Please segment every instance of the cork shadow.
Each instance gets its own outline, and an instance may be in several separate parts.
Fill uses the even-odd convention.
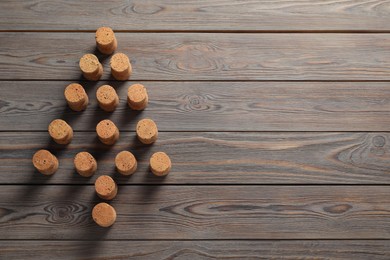
[[[143,110],[134,110],[129,107],[126,100],[122,105],[120,105],[123,110],[121,114],[121,116],[118,121],[118,127],[122,129],[122,130],[125,129],[129,131],[135,131],[135,127],[141,116],[143,112]],[[126,129],[128,126],[129,128],[129,124],[133,124],[133,128],[131,129]]]

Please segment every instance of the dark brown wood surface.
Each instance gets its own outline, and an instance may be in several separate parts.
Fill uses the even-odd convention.
[[[100,174],[114,175],[119,184],[225,184],[262,184],[266,183],[283,184],[390,184],[390,159],[389,155],[390,145],[390,136],[388,132],[363,133],[291,132],[247,133],[161,132],[157,142],[151,146],[142,145],[136,138],[135,133],[121,133],[120,141],[113,147],[108,147],[97,141],[96,132],[75,132],[73,142],[66,147],[58,145],[51,141],[46,132],[31,132],[15,133],[5,132],[0,135],[0,183],[17,184],[78,184],[93,183]],[[60,167],[57,173],[49,178],[40,174],[34,170],[31,161],[33,154],[40,149],[49,149],[60,159]],[[74,171],[73,158],[79,151],[88,151],[97,159],[99,169],[93,178],[85,178],[80,176]],[[162,180],[149,172],[149,158],[156,151],[164,151],[169,154],[173,163],[172,173]],[[131,150],[138,160],[138,171],[130,177],[122,177],[114,170],[114,158],[121,150]]]
[[[118,51],[128,54],[133,65],[133,80],[324,80],[390,80],[390,34],[347,34],[267,33],[255,34],[235,33],[117,33]],[[0,79],[77,80],[81,77],[78,63],[83,54],[96,51],[94,33],[47,33],[2,33],[0,56],[3,61],[0,73]],[[105,56],[100,59],[105,65],[104,79],[110,78],[109,59]]]
[[[94,239],[98,238],[115,239],[289,239],[390,239],[390,186],[282,186],[242,185],[221,186],[205,185],[189,186],[155,185],[151,186],[131,185],[119,186],[117,197],[110,203],[117,211],[117,222],[109,229],[98,227],[91,218],[92,207],[99,202],[93,185],[72,186],[38,185],[28,187],[8,185],[3,187],[0,192],[1,198],[0,206],[1,210],[0,231],[3,239]]]
[[[266,241],[172,241],[54,241],[29,241],[21,240],[17,246],[14,242],[6,241],[0,243],[0,252],[7,252],[7,260],[18,260],[22,259],[41,260],[41,255],[53,255],[57,260],[66,259],[139,259],[143,260],[158,259],[229,259],[233,260],[252,259],[322,259],[338,260],[343,259],[366,260],[387,260],[390,253],[390,240],[362,240],[358,241],[354,240],[331,241],[327,240],[292,241],[280,241],[276,240]]]
[[[342,0],[338,1],[306,0],[299,1],[289,0],[277,0],[269,1],[263,0],[253,1],[247,0],[241,1],[219,0],[215,1],[201,0],[182,1],[178,0],[168,1],[149,1],[139,0],[131,1],[117,0],[103,1],[96,1],[92,4],[87,1],[70,0],[65,1],[57,0],[46,1],[42,0],[14,1],[10,0],[1,0],[0,5],[0,14],[2,18],[0,25],[0,30],[87,30],[94,31],[98,26],[107,25],[119,30],[144,31],[192,31],[196,30],[211,31],[246,31],[250,30],[287,31],[293,30],[308,31],[318,30],[355,31],[390,31],[390,18],[388,14],[389,2],[385,0],[358,0],[354,1]]]
[[[74,130],[94,131],[98,122],[109,117],[123,131],[134,131],[138,120],[145,117],[154,119],[157,123],[160,131],[327,131],[388,131],[390,123],[390,83],[385,82],[219,82],[142,82],[147,88],[150,98],[149,106],[145,111],[138,113],[130,110],[126,103],[127,88],[136,81],[127,82],[101,81],[97,83],[81,82],[89,93],[90,103],[86,111],[82,113],[76,113],[67,108],[63,93],[65,88],[72,81],[0,81],[0,130],[4,131],[23,130],[46,131],[49,123],[56,118],[62,118],[69,121]],[[104,84],[110,84],[115,87],[120,98],[120,105],[114,113],[106,113],[98,107],[96,99],[96,89]],[[27,95],[19,95],[27,88],[35,90]]]
[[[0,259],[311,259],[390,259],[390,0],[351,0],[201,1],[82,1],[42,0],[6,1],[0,1]],[[103,24],[115,29],[120,51],[130,56],[134,72],[129,81],[117,82],[110,76],[109,56],[100,55],[95,48],[94,30]],[[119,195],[111,202],[118,214],[117,222],[109,229],[100,228],[91,220],[91,208],[101,200],[95,195],[93,183],[102,174],[112,175],[119,185]],[[63,98],[63,89],[71,82],[83,83],[90,98],[89,108],[80,114],[70,111]],[[46,177],[36,172],[31,163],[32,153],[41,148],[49,149],[59,158],[60,168],[54,176]],[[97,54],[104,67],[103,80],[95,83],[84,81],[77,63],[84,53]],[[145,111],[136,114],[126,106],[125,98],[128,85],[140,82],[148,88],[150,103]],[[48,137],[47,126],[55,117],[64,119],[75,129],[73,142],[66,147],[56,144]],[[95,94],[97,87],[106,83],[114,85],[122,101],[114,113],[103,112],[97,106]],[[144,146],[137,141],[134,131],[137,120],[148,117],[154,119],[160,129],[158,142],[151,146]],[[92,178],[83,178],[75,173],[71,162],[78,151],[90,151],[98,160],[98,171]],[[121,131],[121,138],[114,147],[103,146],[97,139],[94,130],[97,123],[106,118],[112,119]],[[167,151],[173,162],[172,172],[166,178],[158,178],[149,173],[148,160],[154,151]],[[138,159],[138,170],[132,177],[124,177],[115,172],[113,159],[120,150],[131,150]]]

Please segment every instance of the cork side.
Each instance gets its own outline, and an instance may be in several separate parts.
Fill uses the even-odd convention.
[[[92,217],[96,224],[97,224],[102,227],[108,227],[114,224],[116,220],[116,212],[114,208],[108,204],[103,202],[94,206],[93,210],[92,211]]]
[[[102,27],[98,28],[95,35],[96,43],[98,49],[101,53],[106,54],[110,54],[114,52],[117,48],[117,41],[115,35],[113,31],[110,27]]]
[[[134,173],[136,171],[137,167],[137,163],[136,159],[132,153],[128,151],[120,151],[115,158],[115,162],[116,168],[119,173],[123,175],[130,175]]]
[[[99,139],[102,143],[109,145],[111,145],[116,142],[119,138],[119,130],[114,123],[110,120],[101,120],[96,127],[96,131]]]
[[[171,168],[171,161],[169,157],[166,153],[162,152],[156,152],[158,153],[154,153],[150,159],[150,168],[153,174],[154,174],[157,176],[164,176],[168,174],[170,172]]]
[[[75,83],[71,83],[65,88],[64,95],[68,105],[72,110],[76,111],[80,111],[85,110],[88,104],[89,100],[87,95],[82,85]]]
[[[115,110],[119,103],[119,98],[114,88],[108,85],[104,85],[100,87],[99,87],[96,93],[96,95],[98,102],[100,108],[108,112],[111,112]]]
[[[59,165],[58,159],[52,154],[47,150],[41,150],[37,151],[33,156],[32,160],[33,164],[36,169],[36,170],[45,175],[50,175],[54,174],[57,170]]]
[[[80,152],[75,156],[74,161],[74,165],[76,170],[81,176],[85,177],[89,177],[93,175],[96,172],[97,168],[97,163],[93,156],[90,153],[86,152]]]
[[[73,135],[73,131],[71,127],[63,120],[59,119],[54,119],[49,125],[48,130],[49,134],[53,139],[53,140],[59,144],[67,144],[71,142]]]
[[[131,85],[128,89],[127,101],[130,108],[134,110],[141,110],[145,109],[148,103],[148,96],[146,88],[141,84],[133,84],[135,85]]]
[[[142,143],[146,144],[150,144],[156,141],[158,136],[158,131],[157,126],[153,120],[149,119],[141,119],[137,124],[136,129],[136,133],[138,138]]]
[[[95,182],[95,190],[98,196],[103,199],[108,200],[112,200],[117,194],[117,186],[115,182],[110,176],[106,175],[101,175]]]

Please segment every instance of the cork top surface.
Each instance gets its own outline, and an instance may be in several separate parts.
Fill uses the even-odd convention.
[[[154,136],[155,136],[158,131],[157,126],[153,120],[149,119],[142,119],[137,123],[136,130],[138,136],[144,139],[148,139],[153,137]]]
[[[150,159],[150,165],[154,173],[163,174],[165,174],[170,170],[171,166],[171,161],[169,157],[166,153],[162,152],[155,152]]]
[[[96,131],[99,137],[101,137],[105,139],[107,138],[111,138],[116,134],[117,130],[117,128],[115,124],[110,120],[101,120],[96,127]]]
[[[49,125],[48,129],[49,133],[52,138],[62,140],[60,139],[65,139],[67,138],[69,134],[71,129],[69,125],[63,120],[59,119],[54,119]]]
[[[108,204],[103,202],[98,204],[93,208],[92,213],[92,217],[95,222],[100,226],[104,227],[108,227],[115,223],[116,217],[116,212],[114,208]]]
[[[101,175],[103,176],[98,177],[96,181],[95,182],[95,189],[97,193],[103,196],[107,196],[111,194],[116,189],[116,185],[114,181],[110,176],[106,175]]]
[[[130,170],[134,168],[136,164],[136,159],[132,153],[128,151],[121,151],[120,154],[119,152],[115,158],[115,164],[117,168],[121,171],[125,172]]]
[[[112,69],[118,72],[123,72],[129,69],[130,63],[129,59],[126,54],[121,53],[117,53],[113,55],[110,61],[110,65]]]
[[[80,60],[79,65],[81,70],[86,73],[95,73],[99,71],[99,62],[98,58],[95,55],[91,54],[85,54]]]
[[[142,102],[146,99],[147,95],[147,92],[145,87],[141,84],[132,84],[128,89],[128,98],[132,101],[137,103]]]
[[[33,159],[32,159],[34,167],[40,170],[45,171],[46,171],[53,167],[54,162],[53,159],[53,155],[47,150],[43,150],[43,149],[38,151],[33,155]]]
[[[115,90],[112,86],[108,85],[101,85],[103,86],[99,87],[96,93],[96,97],[97,97],[99,103],[106,104],[112,104],[118,97],[118,96]]]
[[[91,171],[96,163],[95,159],[94,158],[90,153],[86,152],[81,152],[77,154],[74,159],[74,164],[76,168],[77,169],[84,172]]]
[[[95,36],[96,42],[101,45],[108,45],[112,43],[114,41],[115,37],[113,30],[109,27],[101,27],[97,29]]]
[[[71,83],[73,84],[69,84],[65,89],[64,94],[67,101],[74,102],[74,103],[83,101],[85,99],[86,93],[82,85],[75,83]]]

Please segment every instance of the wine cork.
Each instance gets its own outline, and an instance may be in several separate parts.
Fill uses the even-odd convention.
[[[137,123],[136,130],[137,136],[140,141],[145,144],[150,144],[156,141],[158,136],[158,131],[157,126],[153,120],[149,119],[142,119]]]
[[[111,71],[113,77],[117,80],[127,80],[131,74],[132,70],[132,67],[128,57],[125,54],[121,53],[117,53],[112,56],[112,57],[110,61]]]
[[[137,167],[137,163],[136,159],[132,153],[128,151],[120,151],[115,158],[115,163],[117,171],[123,175],[130,175],[134,173],[136,171]]]
[[[88,96],[85,91],[81,84],[73,83],[71,84],[70,84],[66,87],[64,92],[65,98],[70,108],[75,111],[80,111],[85,110],[87,106],[89,101]]]
[[[98,49],[101,53],[106,54],[112,54],[117,48],[117,40],[113,31],[110,27],[102,27],[98,28],[95,35],[96,43]]]
[[[108,200],[112,200],[117,194],[117,186],[113,179],[109,176],[107,175],[103,175],[99,177],[98,177],[96,181],[95,182],[95,189],[98,196],[103,199]]]
[[[37,151],[33,156],[32,162],[33,162],[34,167],[41,173],[45,175],[50,175],[54,174],[57,170],[59,166],[59,164],[58,160],[53,154],[46,150],[41,150]]]
[[[75,156],[74,161],[75,168],[78,173],[79,174],[84,177],[89,177],[93,175],[96,172],[97,168],[97,163],[95,159],[90,153],[86,152],[80,152]]]
[[[166,153],[162,152],[155,152],[150,159],[150,168],[153,174],[154,174],[157,176],[164,176],[168,174],[171,169],[171,161],[169,157]]]
[[[104,85],[100,87],[99,87],[96,93],[96,96],[98,101],[99,107],[105,111],[110,112],[114,111],[118,105],[119,103],[119,98],[114,88],[108,85]]]
[[[92,217],[96,224],[97,224],[102,227],[108,227],[114,224],[116,220],[116,212],[114,208],[108,204],[103,202],[94,206],[93,210],[92,211]]]
[[[63,120],[59,119],[55,119],[49,124],[48,131],[50,135],[56,143],[61,144],[69,144],[71,141],[73,137],[73,131],[71,127]]]
[[[131,85],[128,89],[127,101],[130,108],[134,110],[141,110],[145,109],[148,104],[148,95],[145,87],[141,84],[133,84],[135,85]]]
[[[110,120],[101,120],[96,127],[96,130],[99,140],[103,143],[107,145],[113,145],[119,138],[119,130],[114,123]]]
[[[80,60],[79,65],[84,77],[88,80],[95,81],[99,80],[103,73],[103,67],[96,56],[92,54],[85,54]]]

